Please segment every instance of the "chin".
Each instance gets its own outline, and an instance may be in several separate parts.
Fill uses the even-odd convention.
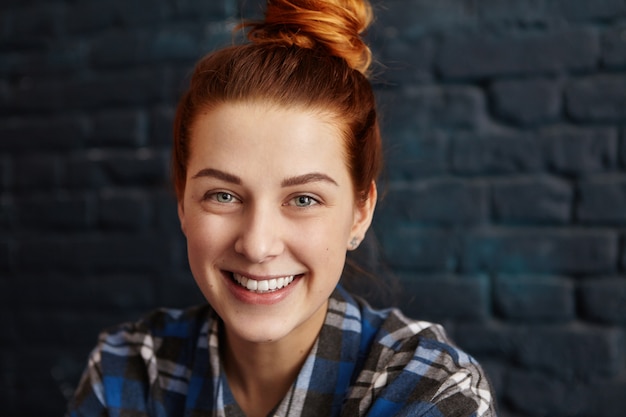
[[[246,326],[238,326],[228,322],[226,325],[230,332],[240,339],[250,343],[261,344],[277,342],[283,339],[293,332],[293,327],[285,325],[286,326],[274,325],[274,326],[250,320],[246,324]]]

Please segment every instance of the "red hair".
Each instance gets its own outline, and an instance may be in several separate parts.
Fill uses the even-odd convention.
[[[202,58],[195,67],[188,90],[183,95],[178,106],[174,123],[174,140],[172,158],[172,176],[178,200],[182,200],[185,188],[191,128],[198,113],[224,103],[251,101],[266,101],[289,108],[298,108],[317,111],[324,115],[330,115],[343,132],[348,166],[358,202],[367,200],[371,183],[377,178],[381,165],[381,141],[373,91],[366,74],[371,60],[371,52],[359,36],[371,21],[371,9],[368,1],[350,0],[269,0],[265,21],[243,24],[250,29],[248,36],[252,43],[221,49]]]

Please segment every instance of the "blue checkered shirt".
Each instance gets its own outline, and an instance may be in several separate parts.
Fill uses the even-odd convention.
[[[331,297],[325,322],[315,343],[296,379],[287,394],[269,415],[285,417],[356,416],[381,417],[397,416],[462,417],[496,417],[492,391],[483,371],[474,359],[452,345],[439,325],[408,319],[395,309],[376,311],[338,286]],[[219,357],[219,319],[208,305],[182,311],[161,309],[135,323],[122,325],[101,334],[75,395],[70,404],[66,417],[90,416],[159,417],[186,416],[245,417],[230,391]]]

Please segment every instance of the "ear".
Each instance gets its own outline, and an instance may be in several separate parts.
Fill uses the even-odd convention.
[[[182,232],[186,235],[185,216],[183,202],[181,199],[179,202],[178,200],[177,210],[180,223]]]
[[[373,180],[368,191],[367,199],[363,202],[357,204],[355,208],[353,225],[351,229],[350,240],[347,244],[350,251],[357,248],[359,243],[364,239],[365,235],[371,224],[377,200],[377,188],[375,183]]]

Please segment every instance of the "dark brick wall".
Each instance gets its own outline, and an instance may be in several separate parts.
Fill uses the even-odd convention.
[[[369,36],[379,63],[374,80],[381,104],[388,166],[381,187],[387,190],[365,250],[385,278],[393,275],[405,289],[396,300],[411,316],[443,322],[460,345],[483,361],[497,389],[502,417],[623,417],[626,409],[626,80],[626,3],[622,0],[378,0],[376,22]],[[159,306],[183,306],[202,301],[188,271],[168,176],[168,155],[173,106],[192,64],[204,53],[231,42],[231,30],[241,17],[259,16],[258,0],[2,0],[0,7],[0,327],[0,416],[49,416],[61,414],[99,329]]]

